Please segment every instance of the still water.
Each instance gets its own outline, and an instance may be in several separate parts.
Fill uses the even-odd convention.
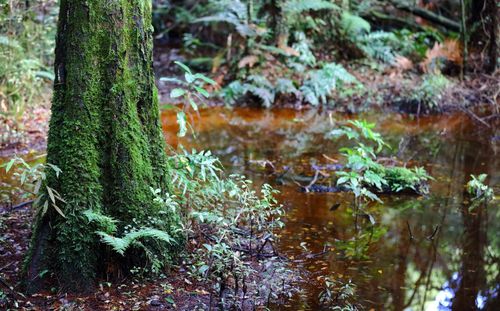
[[[190,120],[197,134],[178,139],[174,115],[167,111],[162,116],[164,130],[167,142],[175,147],[181,144],[186,148],[208,149],[218,156],[228,171],[245,174],[258,183],[267,182],[281,191],[279,198],[287,211],[285,229],[280,232],[279,249],[304,271],[304,282],[298,284],[300,291],[291,305],[275,307],[282,310],[320,310],[317,297],[321,291],[320,276],[327,276],[345,283],[351,282],[356,288],[357,302],[368,310],[473,310],[477,309],[500,310],[500,209],[498,197],[500,190],[500,130],[482,129],[463,115],[435,116],[415,118],[397,114],[369,114],[356,117],[377,123],[377,129],[393,148],[383,155],[411,165],[424,166],[435,179],[431,184],[430,196],[424,197],[404,195],[382,197],[384,204],[371,204],[366,211],[369,217],[356,218],[351,205],[352,197],[346,193],[306,193],[300,190],[300,184],[307,185],[307,181],[297,182],[301,176],[312,176],[314,168],[327,168],[342,160],[338,148],[350,143],[344,140],[331,140],[326,134],[351,116],[312,111],[211,108],[192,115]],[[498,199],[485,208],[469,210],[463,187],[472,174],[489,174],[488,182],[495,190]],[[294,181],[286,176],[298,177]]]

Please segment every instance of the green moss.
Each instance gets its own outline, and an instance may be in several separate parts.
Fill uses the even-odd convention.
[[[63,207],[66,219],[51,211],[37,221],[37,226],[48,225],[52,228],[42,259],[36,258],[40,262],[49,263],[46,268],[57,276],[62,286],[76,290],[86,289],[91,286],[97,272],[105,270],[103,266],[115,260],[100,243],[94,228],[85,221],[82,211],[91,209],[117,219],[122,228],[133,221],[139,223],[157,211],[150,188],[165,189],[166,162],[165,145],[160,126],[157,94],[152,65],[152,47],[151,10],[149,2],[137,0],[113,0],[109,1],[93,0],[61,0],[55,65],[56,77],[48,143],[48,161],[60,167],[63,172],[61,177],[49,176],[48,185],[57,190],[67,202]],[[31,246],[36,250],[42,238],[37,229]],[[42,268],[32,269],[28,268],[28,278],[34,279],[33,273]],[[33,249],[30,253],[29,266],[34,267]],[[179,219],[173,215],[170,222],[175,222]],[[170,231],[170,224],[164,227]]]

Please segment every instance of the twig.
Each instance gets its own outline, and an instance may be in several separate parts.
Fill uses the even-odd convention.
[[[474,119],[478,121],[484,125],[489,128],[491,128],[491,126],[482,119],[480,118],[475,114],[468,109],[461,107],[461,110]]]
[[[432,234],[428,237],[426,238],[429,240],[433,240],[435,236],[439,230],[440,229],[440,225],[437,225],[434,230]]]
[[[305,187],[304,188],[306,192],[309,192],[309,188],[315,184],[319,176],[319,170],[317,170],[316,169],[315,174],[312,181]]]
[[[407,225],[407,226],[409,233],[410,240],[413,240],[414,238],[413,234],[412,233],[410,225],[408,221],[406,221]]]
[[[11,211],[14,210],[20,209],[25,207],[26,206],[30,205],[34,203],[34,200],[30,200],[30,201],[23,202],[10,208]]]

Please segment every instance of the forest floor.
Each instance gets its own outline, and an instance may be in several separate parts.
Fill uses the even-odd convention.
[[[215,310],[220,302],[218,294],[214,294],[211,290],[214,286],[213,281],[198,280],[189,273],[189,265],[183,261],[164,274],[150,278],[128,276],[120,280],[111,281],[104,279],[98,281],[95,291],[85,294],[69,294],[57,291],[57,282],[53,280],[49,281],[49,290],[27,296],[22,293],[22,273],[23,259],[28,249],[33,217],[33,210],[29,204],[21,207],[0,206],[0,229],[2,233],[0,240],[0,302],[0,310],[155,310],[206,310],[210,304]],[[247,294],[238,295],[236,303],[244,310],[263,310],[263,305],[270,302],[253,296],[250,284]],[[246,262],[259,272],[252,277],[256,280],[249,279],[248,283],[260,284],[264,278],[261,274],[269,273],[268,269],[273,260],[283,261],[279,257],[272,259],[252,259]],[[290,279],[291,284],[299,281],[298,273],[294,275],[285,276]],[[195,252],[196,243],[189,243],[187,252]],[[295,290],[286,285],[287,295]],[[222,295],[229,295],[227,289]]]

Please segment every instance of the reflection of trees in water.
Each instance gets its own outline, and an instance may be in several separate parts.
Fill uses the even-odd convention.
[[[493,206],[469,212],[463,205],[463,187],[469,178],[469,174],[488,173],[494,182],[499,182],[498,165],[500,158],[494,152],[492,146],[477,137],[470,139],[466,137],[470,128],[457,124],[457,132],[447,132],[437,137],[437,126],[431,131],[410,131],[396,135],[388,133],[389,140],[395,149],[401,141],[402,134],[406,135],[402,142],[406,147],[398,156],[403,160],[415,160],[423,164],[429,161],[432,174],[438,178],[433,184],[433,197],[418,199],[414,197],[386,198],[386,204],[374,207],[370,212],[378,219],[373,231],[369,232],[371,226],[367,222],[357,236],[347,219],[352,216],[352,211],[334,211],[336,226],[315,242],[321,250],[325,242],[339,238],[344,240],[346,248],[341,247],[323,259],[330,263],[328,271],[352,279],[358,287],[358,294],[361,301],[380,309],[403,310],[407,308],[418,310],[436,307],[443,293],[450,293],[444,304],[457,310],[473,310],[478,296],[482,297],[484,306],[491,310],[500,310],[499,302],[500,234],[500,208]],[[237,171],[251,172],[250,160],[275,160],[279,164],[297,166],[302,160],[321,159],[322,152],[329,155],[346,141],[330,141],[322,135],[332,127],[327,116],[319,116],[315,112],[298,116],[300,120],[276,120],[276,116],[268,112],[259,119],[230,116],[226,125],[217,127],[214,131],[201,132],[195,145],[204,146],[217,152],[226,166],[234,164]],[[333,203],[327,200],[312,200],[312,195],[306,196],[294,195],[292,204],[298,208],[309,209],[311,223],[319,226],[326,220],[317,218],[321,208],[328,209]],[[301,217],[298,224],[289,235],[296,236],[305,219]],[[307,234],[297,237],[296,245]],[[382,228],[387,229],[387,233],[378,235]],[[388,123],[383,115],[379,121]],[[344,255],[336,255],[337,250]]]
[[[449,184],[447,199],[444,203],[442,225],[452,233],[453,219],[460,217],[462,224],[455,229],[456,233],[460,237],[457,245],[460,249],[459,256],[455,263],[453,257],[449,255],[454,253],[453,236],[445,237],[445,241],[439,245],[439,235],[432,243],[433,253],[428,257],[429,261],[421,271],[420,277],[413,284],[414,289],[408,302],[402,307],[400,302],[394,307],[397,311],[409,306],[419,307],[423,310],[430,307],[434,309],[453,310],[477,310],[479,305],[492,310],[498,308],[498,284],[499,279],[498,270],[498,258],[491,258],[492,253],[498,255],[499,245],[497,237],[495,243],[488,244],[488,233],[497,236],[498,228],[497,222],[490,223],[486,208],[482,207],[469,211],[469,205],[463,203],[463,186],[468,178],[467,172],[484,170],[489,171],[488,167],[479,167],[485,155],[478,152],[474,153],[459,141],[453,151],[454,155],[449,168],[449,177],[453,182]],[[437,256],[445,258],[444,267],[433,267]],[[442,274],[446,275],[448,282],[441,282],[441,288],[436,287]],[[420,285],[424,275],[426,279],[425,286]],[[444,221],[448,213],[452,221]],[[446,270],[447,265],[452,270]],[[496,230],[490,226],[497,226]],[[414,299],[419,295],[421,299]],[[485,251],[489,247],[491,251]],[[496,261],[496,267],[492,261]],[[490,275],[485,271],[489,271]]]

